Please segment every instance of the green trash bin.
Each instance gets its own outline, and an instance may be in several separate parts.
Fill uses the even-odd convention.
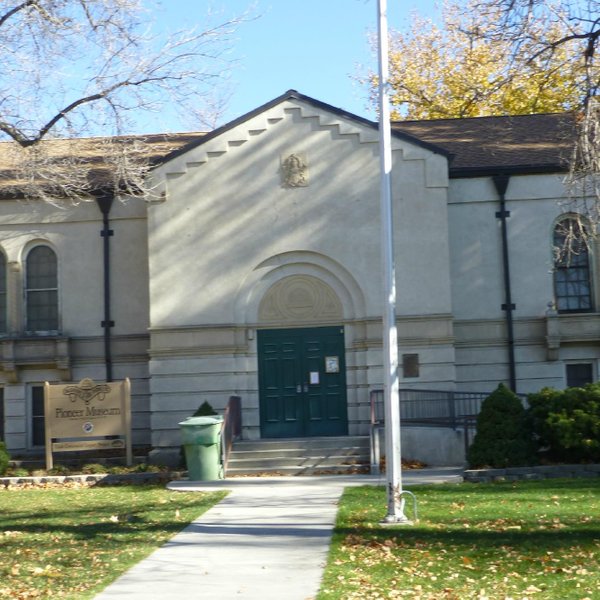
[[[188,470],[189,479],[195,481],[209,481],[222,479],[220,432],[223,420],[222,416],[202,416],[190,418],[180,423],[182,438]]]

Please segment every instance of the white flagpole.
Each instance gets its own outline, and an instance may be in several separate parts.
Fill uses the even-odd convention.
[[[407,523],[408,520],[404,514],[404,504],[402,484],[398,363],[398,347],[395,310],[396,304],[391,185],[392,159],[390,113],[388,91],[388,80],[389,76],[388,51],[387,0],[378,0],[378,51],[379,73],[379,120],[381,213],[383,290],[384,294],[383,321],[384,387],[387,498],[387,514],[384,520],[387,523]]]

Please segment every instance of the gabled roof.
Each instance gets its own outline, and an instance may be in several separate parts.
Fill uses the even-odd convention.
[[[319,109],[333,114],[339,117],[376,130],[378,129],[378,123],[362,117],[300,93],[292,89],[272,100],[199,138],[184,147],[178,149],[164,157],[159,161],[161,165],[209,141],[238,126],[285,101],[292,100],[298,100]],[[414,136],[408,131],[397,130],[392,132],[394,136],[435,153],[449,157],[448,151],[444,148],[428,141]]]
[[[451,177],[468,177],[506,173],[528,173],[559,172],[567,170],[575,136],[575,115],[566,114],[547,114],[393,122],[392,127],[393,136],[446,157],[449,161]],[[132,144],[150,166],[158,166],[199,146],[285,101],[297,100],[361,126],[378,129],[377,123],[304,95],[294,90],[290,90],[277,98],[209,133],[200,132],[125,136],[118,138],[87,138],[44,141],[44,154],[59,165],[62,158],[68,158],[85,166],[90,189],[100,188],[112,180],[111,165],[106,159],[109,146],[116,143]],[[23,185],[9,142],[0,144],[0,198],[19,198]]]
[[[467,177],[480,175],[504,173],[533,173],[567,171],[575,138],[575,116],[571,113],[554,113],[513,116],[505,116],[393,122],[393,131],[406,133],[443,148],[453,155],[450,164],[450,177]]]

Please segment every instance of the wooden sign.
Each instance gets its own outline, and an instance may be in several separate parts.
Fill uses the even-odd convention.
[[[127,465],[132,465],[130,391],[129,379],[120,382],[98,383],[90,379],[84,379],[80,382],[68,384],[50,384],[46,382],[44,388],[44,403],[46,446],[46,461],[47,469],[51,469],[53,465],[52,452],[117,449],[125,448]]]

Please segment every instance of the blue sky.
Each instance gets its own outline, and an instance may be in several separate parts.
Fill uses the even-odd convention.
[[[208,5],[223,10],[225,14],[239,14],[253,4],[257,19],[243,24],[239,29],[232,56],[236,59],[237,65],[232,74],[232,97],[222,122],[228,122],[291,89],[368,118],[374,118],[373,114],[367,107],[366,92],[351,79],[360,64],[375,67],[367,39],[367,32],[377,30],[377,0],[244,0],[164,0],[165,11],[164,22],[166,27],[179,28],[194,26],[194,19],[204,14]],[[401,29],[407,26],[411,14],[416,11],[423,15],[435,16],[437,0],[388,0],[389,28]]]

